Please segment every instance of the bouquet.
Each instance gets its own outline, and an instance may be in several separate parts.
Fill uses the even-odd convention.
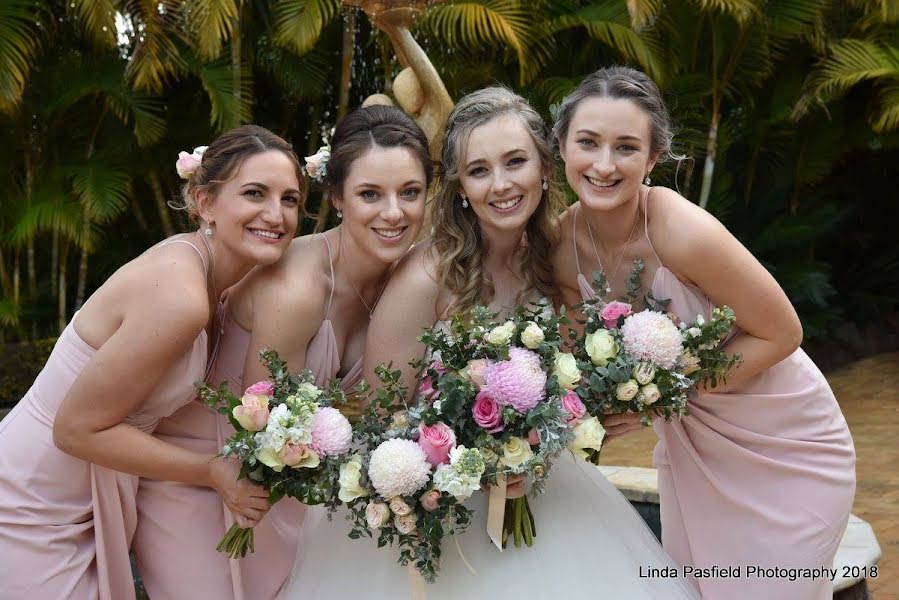
[[[273,503],[285,496],[293,497],[306,504],[325,504],[333,512],[339,505],[337,498],[341,463],[350,451],[352,439],[352,425],[333,405],[345,403],[346,397],[335,380],[326,390],[314,385],[314,376],[307,370],[297,374],[289,373],[285,364],[273,350],[262,350],[259,357],[271,373],[271,380],[259,382],[247,388],[243,396],[237,399],[224,382],[217,390],[200,384],[200,396],[209,405],[228,415],[237,433],[227,440],[221,452],[222,457],[235,456],[242,462],[240,477],[246,477],[266,488]],[[218,544],[217,550],[228,553],[232,558],[240,558],[253,551],[253,528],[244,529],[234,524]]]
[[[356,439],[361,449],[340,465],[338,499],[349,506],[352,528],[348,536],[354,539],[377,536],[378,547],[397,545],[400,551],[399,562],[403,565],[413,564],[426,581],[433,582],[439,570],[442,540],[447,535],[464,531],[470,522],[471,511],[462,504],[479,487],[485,468],[485,460],[479,450],[456,444],[452,431],[436,428],[422,436],[411,424],[405,409],[406,390],[400,383],[400,373],[381,365],[375,371],[383,385],[376,391],[356,429]]]
[[[417,402],[409,411],[409,421],[427,446],[439,431],[454,444],[477,449],[485,458],[484,484],[491,486],[491,499],[487,517],[488,534],[497,546],[504,547],[510,534],[516,547],[534,544],[535,524],[526,496],[506,500],[497,507],[494,495],[504,499],[507,477],[526,480],[535,492],[541,492],[554,460],[566,447],[599,446],[604,432],[595,417],[586,419],[586,408],[573,389],[580,376],[572,355],[561,352],[560,323],[565,321],[564,313],[559,317],[541,307],[532,310],[519,306],[508,320],[499,324],[493,322],[494,315],[484,308],[475,308],[467,321],[460,315],[453,316],[447,327],[437,327],[421,336],[430,359],[417,364],[421,371]]]
[[[688,395],[702,382],[715,387],[740,360],[739,355],[727,356],[719,346],[731,331],[735,321],[734,313],[729,307],[715,308],[707,322],[700,314],[692,323],[679,323],[675,315],[651,308],[635,313],[629,303],[615,301],[600,307],[598,301],[584,302],[585,327],[582,336],[575,336],[574,353],[584,377],[577,390],[590,412],[600,413],[618,413],[630,411],[640,414],[647,426],[655,415],[669,420],[675,416],[686,416]],[[584,457],[595,461],[599,454]]]

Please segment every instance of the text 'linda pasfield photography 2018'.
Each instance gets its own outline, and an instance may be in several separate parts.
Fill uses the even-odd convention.
[[[733,565],[701,567],[686,565],[679,568],[672,567],[654,568],[640,566],[638,576],[642,578],[667,578],[692,577],[700,579],[717,578],[756,578],[785,579],[791,581],[795,581],[799,579],[828,579],[832,581],[837,578],[839,569],[831,567],[799,568],[775,567],[765,567],[757,565]]]

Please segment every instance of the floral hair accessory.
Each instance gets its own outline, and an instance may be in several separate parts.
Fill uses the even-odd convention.
[[[326,146],[320,147],[314,155],[305,157],[305,169],[307,176],[320,183],[323,183],[327,170],[327,163],[331,155],[331,151],[330,146]]]
[[[201,146],[195,148],[191,154],[183,151],[179,153],[176,163],[176,170],[179,176],[183,179],[189,179],[192,174],[195,173],[201,162],[203,155],[209,146]]]

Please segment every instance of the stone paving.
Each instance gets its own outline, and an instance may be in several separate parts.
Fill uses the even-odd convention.
[[[883,553],[877,579],[868,579],[868,589],[874,600],[899,599],[899,440],[899,352],[869,357],[828,374],[828,378],[848,422],[856,445],[858,487],[852,512],[872,525]],[[601,464],[645,467],[652,467],[652,452],[656,439],[651,429],[619,439],[603,448]]]

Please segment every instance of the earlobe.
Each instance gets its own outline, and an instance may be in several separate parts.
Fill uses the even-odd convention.
[[[213,201],[206,190],[197,190],[194,195],[194,202],[199,216],[204,222],[209,223],[214,222],[214,217],[212,209]]]

